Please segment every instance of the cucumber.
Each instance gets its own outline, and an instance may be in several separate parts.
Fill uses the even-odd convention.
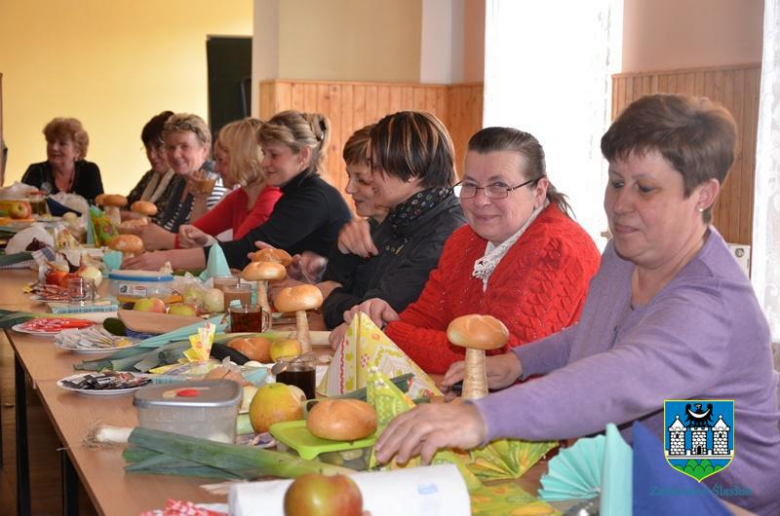
[[[126,336],[126,326],[120,319],[116,318],[106,318],[103,323],[104,328],[110,333],[117,336]]]

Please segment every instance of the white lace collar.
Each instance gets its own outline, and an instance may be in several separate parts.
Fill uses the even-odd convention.
[[[545,199],[544,204],[534,210],[524,225],[514,234],[498,246],[488,241],[483,257],[475,261],[472,276],[483,280],[483,292],[486,291],[489,279],[495,269],[508,251],[517,241],[539,214],[543,210],[549,205],[549,200]]]

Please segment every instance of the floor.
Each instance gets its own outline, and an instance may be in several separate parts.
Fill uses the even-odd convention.
[[[31,511],[34,516],[61,516],[61,463],[58,438],[36,393],[28,385],[28,413],[30,469],[30,479],[32,498]],[[4,333],[0,329],[0,413],[2,417],[2,464],[0,464],[0,516],[11,516],[16,514],[16,456],[14,388],[14,364],[13,353]],[[80,516],[91,516],[96,514],[85,491],[80,487],[79,499],[80,505]]]

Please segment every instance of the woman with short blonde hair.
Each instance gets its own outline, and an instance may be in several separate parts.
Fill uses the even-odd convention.
[[[248,118],[226,124],[220,131],[215,146],[216,170],[221,174],[225,185],[229,188],[239,185],[240,187],[230,193],[213,209],[190,225],[182,225],[176,238],[175,247],[187,248],[203,246],[189,237],[193,233],[204,233],[215,237],[224,231],[232,229],[232,239],[240,239],[253,229],[267,221],[281,195],[279,188],[267,185],[265,174],[261,166],[263,155],[262,150],[257,141],[256,135],[262,124],[260,120]]]

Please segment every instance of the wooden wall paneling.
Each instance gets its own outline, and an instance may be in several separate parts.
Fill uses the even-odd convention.
[[[326,178],[344,193],[347,180],[341,155],[344,143],[354,131],[368,124],[376,122],[385,115],[402,110],[422,110],[433,112],[450,130],[456,150],[456,169],[460,171],[468,138],[482,126],[482,102],[483,88],[481,84],[446,85],[287,80],[261,81],[260,88],[260,118],[267,119],[280,110],[291,109],[320,112],[330,117],[332,129],[328,154],[324,164]]]
[[[760,68],[744,70],[744,117],[743,130],[741,134],[743,153],[743,167],[744,173],[742,174],[743,188],[746,193],[744,197],[745,206],[749,206],[750,223],[741,225],[740,233],[738,242],[745,243],[752,243],[752,219],[755,191],[755,165],[760,85]]]
[[[291,86],[292,93],[291,94],[291,102],[289,106],[283,107],[286,109],[294,109],[294,106],[304,106],[304,99],[305,85],[297,83],[293,83]]]
[[[752,224],[754,176],[760,71],[760,64],[750,64],[722,67],[613,75],[613,120],[630,103],[645,94],[656,92],[706,96],[724,105],[733,114],[738,130],[738,142],[736,148],[735,161],[713,211],[713,223],[730,243],[752,244]]]

